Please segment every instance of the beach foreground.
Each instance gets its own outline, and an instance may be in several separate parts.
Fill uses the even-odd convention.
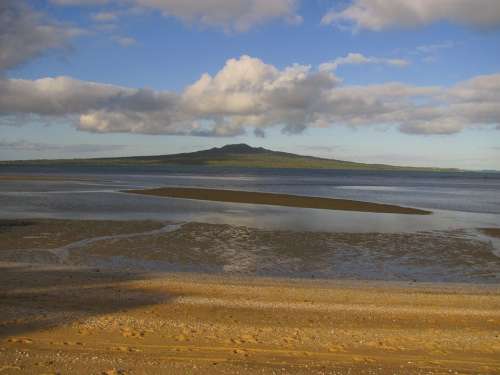
[[[281,253],[267,237],[303,248],[302,241],[311,241],[306,233],[255,231],[230,226],[189,223],[179,226],[151,221],[132,221],[8,220],[0,223],[0,374],[163,374],[167,373],[240,374],[495,374],[500,371],[500,290],[497,284],[479,284],[334,280],[251,277],[236,271],[216,274],[139,271],[124,260],[129,259],[139,266],[162,259],[211,264],[248,264],[247,259],[224,258],[230,250],[246,251],[230,238],[242,237],[254,247],[267,247],[266,253]],[[453,262],[467,262],[474,253],[482,269],[497,259],[486,255],[488,248],[471,248],[460,259],[453,255],[440,261],[450,268]],[[342,235],[317,233],[313,236],[324,242],[331,236]],[[222,254],[213,254],[214,248],[229,246]],[[480,246],[473,242],[458,242],[464,246]],[[195,249],[212,244],[205,253]],[[355,234],[349,234],[349,241],[359,241]],[[409,237],[409,242],[427,237]],[[486,276],[477,280],[494,280]]]
[[[183,274],[147,275],[74,268],[12,265],[4,263],[0,273],[1,298],[0,349],[0,371],[7,374],[26,373],[99,374],[229,373],[406,374],[496,374],[500,369],[500,291],[496,288],[438,285],[331,282],[208,276]]]

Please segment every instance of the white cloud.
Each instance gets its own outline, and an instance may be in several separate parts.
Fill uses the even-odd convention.
[[[46,18],[42,13],[36,12],[19,1],[15,0],[3,0],[0,4],[0,71],[10,69],[43,54],[48,50],[55,49],[67,46],[67,42],[74,37],[85,33],[80,29],[59,24]]]
[[[364,29],[377,31],[394,27],[401,27],[405,28],[422,26],[441,21],[482,28],[500,26],[500,1],[496,0],[393,0],[354,0],[349,6],[341,11],[333,10],[324,15],[321,23],[342,25],[346,23],[353,26],[357,29]]]
[[[341,57],[329,62],[321,64],[319,67],[320,70],[325,71],[335,71],[339,66],[344,65],[376,64],[389,65],[389,66],[404,67],[410,64],[409,61],[402,59],[376,58],[377,57],[367,57],[359,53],[350,53],[344,57]]]
[[[38,79],[33,81],[20,79],[8,79],[0,80],[0,112],[7,113],[31,113],[43,115],[62,115],[84,111],[89,108],[99,108],[103,106],[113,106],[113,98],[119,98],[125,100],[133,95],[137,95],[137,90],[129,89],[116,86],[76,80],[68,77]]]
[[[262,127],[283,125],[286,132],[301,132],[307,125],[316,122],[316,107],[325,93],[332,89],[338,82],[337,78],[328,72],[313,72],[309,66],[293,65],[280,71],[272,65],[265,64],[261,60],[243,55],[240,59],[229,59],[223,69],[213,76],[205,74],[196,82],[185,90],[182,96],[183,104],[187,111],[199,117],[208,118],[214,122],[216,131],[221,134],[238,133],[245,126]]]
[[[215,136],[234,136],[252,129],[257,136],[263,136],[268,128],[277,127],[288,133],[299,133],[308,128],[337,126],[366,127],[381,125],[399,128],[402,132],[414,134],[450,134],[459,132],[466,128],[487,126],[500,128],[500,74],[476,77],[449,87],[422,87],[393,82],[373,85],[355,86],[344,85],[331,71],[318,70],[302,65],[293,65],[280,69],[248,55],[228,60],[222,69],[213,75],[206,73],[180,93],[131,88],[77,80],[67,77],[46,78],[37,80],[5,79],[0,81],[0,124],[12,124],[15,117],[20,125],[26,121],[24,116],[33,116],[70,121],[80,130],[92,132],[118,132]]]

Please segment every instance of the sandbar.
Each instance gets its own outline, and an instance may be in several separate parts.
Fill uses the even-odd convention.
[[[243,191],[215,189],[172,187],[162,187],[162,188],[138,190],[128,190],[124,192],[130,193],[156,196],[211,201],[236,203],[257,204],[292,207],[363,212],[420,215],[430,215],[432,212],[420,209],[405,207],[394,205],[376,203],[334,198],[314,197],[284,194]]]
[[[481,228],[480,231],[489,236],[497,238],[500,238],[500,228]]]

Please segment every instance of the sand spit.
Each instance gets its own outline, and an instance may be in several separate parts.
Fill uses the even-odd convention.
[[[190,199],[201,200],[236,203],[259,204],[293,207],[365,212],[423,215],[431,214],[431,212],[419,209],[403,207],[394,205],[382,204],[342,199],[337,199],[317,197],[311,197],[282,194],[242,191],[194,188],[163,187],[165,188],[138,190],[126,190],[127,193]]]

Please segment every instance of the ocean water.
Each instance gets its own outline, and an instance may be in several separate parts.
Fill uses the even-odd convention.
[[[81,180],[34,180],[0,181],[0,219],[25,218],[107,219],[118,220],[151,219],[176,223],[230,224],[235,229],[219,231],[216,227],[208,227],[202,236],[213,239],[201,248],[196,244],[181,251],[191,259],[199,259],[194,263],[171,263],[172,253],[164,253],[165,261],[148,261],[148,249],[154,250],[162,240],[153,239],[140,245],[145,250],[144,259],[111,258],[105,267],[130,267],[148,270],[187,270],[205,272],[220,272],[278,276],[371,279],[498,283],[500,279],[500,240],[482,234],[478,228],[500,227],[500,173],[450,173],[248,169],[197,167],[53,167],[0,167],[0,175],[42,175],[75,177]],[[351,212],[200,201],[185,199],[147,196],[124,193],[128,189],[154,188],[164,186],[175,186],[232,189],[351,199],[400,205],[431,210],[433,215],[410,215]],[[280,230],[279,235],[267,237],[268,230]],[[313,237],[301,235],[295,232],[317,232]],[[214,257],[218,259],[216,266],[204,262]],[[187,234],[187,240],[196,242],[196,235]],[[103,266],[103,258],[96,258],[96,266]],[[17,260],[21,253],[12,251]],[[117,237],[110,244],[116,246]]]
[[[389,172],[262,169],[195,167],[77,167],[59,166],[43,167],[14,166],[0,168],[0,174],[56,175],[83,178],[88,180],[75,181],[0,181],[0,218],[33,217],[104,219],[150,219],[234,224],[256,227],[296,230],[369,232],[401,232],[406,231],[460,229],[500,226],[500,174],[486,173]],[[432,210],[434,215],[426,216],[349,212],[196,201],[183,199],[152,197],[127,194],[122,190],[158,187],[163,186],[181,186],[245,190],[340,198],[386,203]]]

